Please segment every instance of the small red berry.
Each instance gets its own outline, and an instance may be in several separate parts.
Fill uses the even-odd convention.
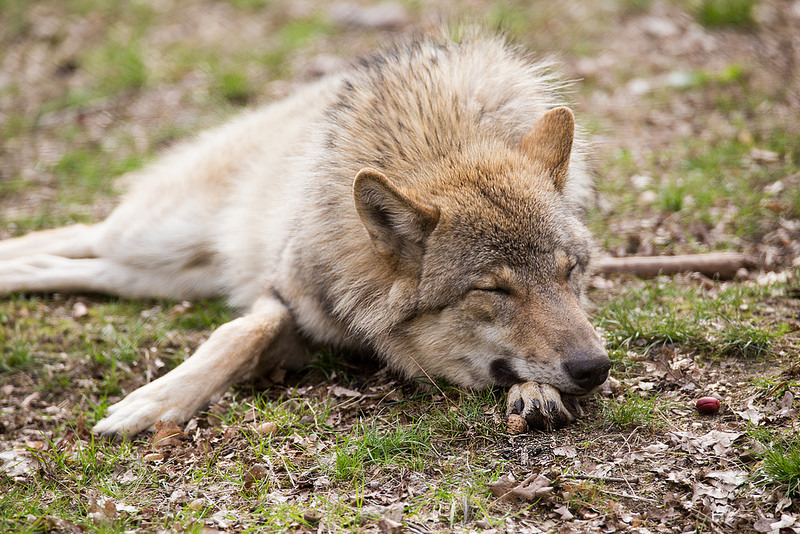
[[[720,408],[721,404],[719,400],[713,397],[702,397],[696,401],[696,408],[698,412],[705,414],[712,414],[717,412]]]

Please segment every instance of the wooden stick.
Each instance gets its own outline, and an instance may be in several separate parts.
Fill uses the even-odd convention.
[[[733,279],[740,268],[753,268],[757,262],[750,256],[738,253],[709,253],[704,254],[677,255],[673,256],[649,256],[607,257],[599,258],[595,263],[595,271],[602,274],[628,274],[643,278],[652,278],[660,274],[669,275],[684,272],[697,272],[709,277],[717,277],[723,280]]]

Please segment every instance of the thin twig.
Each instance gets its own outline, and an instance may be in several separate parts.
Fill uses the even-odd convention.
[[[636,500],[654,503],[659,503],[659,500],[639,496],[626,493],[622,492],[618,492],[612,491],[602,488],[598,489],[603,493],[615,496]]]
[[[611,482],[616,482],[625,483],[629,481],[623,478],[615,477],[610,477],[594,475],[576,474],[562,474],[560,478],[568,478],[586,480],[595,480]],[[638,477],[634,481],[638,482]]]
[[[407,355],[420,369],[423,373],[434,386],[443,396],[449,403],[455,405],[455,401],[449,398],[447,395],[438,385],[431,377],[427,372],[413,357],[409,352]]]

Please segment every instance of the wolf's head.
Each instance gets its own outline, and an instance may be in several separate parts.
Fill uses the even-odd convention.
[[[379,256],[390,265],[396,279],[392,291],[405,303],[414,303],[402,320],[387,332],[382,343],[391,354],[391,360],[410,374],[440,376],[465,386],[507,385],[528,381],[550,384],[566,394],[584,394],[606,381],[611,361],[581,306],[584,280],[592,249],[591,237],[565,194],[574,130],[573,114],[566,108],[555,108],[538,120],[516,148],[485,140],[470,143],[419,170],[413,180],[403,180],[404,187],[373,169],[362,169],[353,184],[357,211]]]

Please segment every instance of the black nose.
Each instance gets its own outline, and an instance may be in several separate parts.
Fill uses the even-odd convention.
[[[601,384],[608,378],[609,370],[611,366],[611,362],[606,353],[589,353],[587,354],[582,354],[569,361],[564,364],[567,370],[575,383],[580,387],[588,391]]]

